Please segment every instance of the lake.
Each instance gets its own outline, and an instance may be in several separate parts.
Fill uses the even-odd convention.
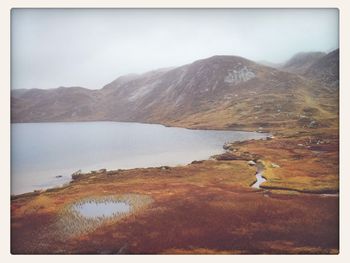
[[[195,160],[207,159],[211,156],[223,152],[222,146],[226,142],[265,138],[266,134],[253,132],[231,131],[199,130],[193,130],[181,128],[167,127],[161,125],[151,124],[113,122],[72,122],[62,123],[25,123],[11,124],[11,194],[18,194],[32,191],[38,189],[44,189],[61,185],[70,181],[72,173],[80,169],[84,172],[103,168],[110,169],[123,169],[141,167],[153,167],[165,165],[171,166],[187,164]]]

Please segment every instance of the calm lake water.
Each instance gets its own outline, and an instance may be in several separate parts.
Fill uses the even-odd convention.
[[[167,165],[171,166],[189,163],[194,160],[208,159],[212,155],[224,152],[222,147],[225,142],[265,138],[266,134],[252,132],[230,131],[192,130],[180,128],[171,128],[160,125],[151,124],[108,122],[82,122],[78,123],[35,123],[11,124],[12,145],[11,156],[11,194],[18,194],[32,191],[38,189],[43,189],[61,185],[70,181],[72,173],[80,169],[84,172],[103,168],[110,169],[121,169],[141,167],[147,167]]]

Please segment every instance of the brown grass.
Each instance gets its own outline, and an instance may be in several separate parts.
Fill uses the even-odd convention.
[[[265,167],[264,177],[268,180],[261,186],[266,189],[276,189],[293,190],[311,193],[337,193],[339,190],[339,150],[338,137],[336,133],[330,133],[326,129],[324,133],[310,134],[306,135],[302,134],[291,137],[281,137],[268,141],[252,141],[233,144],[230,148],[236,150],[235,155],[248,152],[252,155],[257,155],[264,161]]]

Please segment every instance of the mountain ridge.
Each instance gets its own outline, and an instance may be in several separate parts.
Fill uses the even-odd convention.
[[[328,53],[320,52],[299,52],[293,56],[283,64],[280,68],[282,70],[293,73],[300,74],[304,74],[309,67],[327,54]]]
[[[303,75],[278,69],[263,65],[239,56],[216,55],[211,57],[199,60],[179,67],[154,70],[141,74],[129,74],[118,78],[97,90],[91,90],[80,87],[62,87],[50,90],[31,89],[27,90],[12,90],[11,95],[11,104],[12,122],[78,121],[132,121],[154,123],[192,128],[215,128],[226,129],[270,127],[283,127],[291,125],[308,125],[314,121],[321,125],[330,125],[329,120],[333,121],[338,117],[331,113],[337,106],[333,95],[325,92],[328,82],[322,83],[328,73],[332,74],[332,80],[336,77],[337,69],[327,70],[326,62],[322,62],[318,67],[317,60],[309,66]],[[311,71],[320,67],[324,69],[324,73],[321,77]],[[328,96],[332,96],[332,105],[324,106]],[[336,54],[329,53],[330,59],[336,61]],[[300,121],[300,116],[306,116],[307,120]],[[309,109],[310,100],[313,110]],[[331,67],[337,67],[334,62]]]

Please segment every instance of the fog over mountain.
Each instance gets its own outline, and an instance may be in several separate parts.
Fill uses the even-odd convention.
[[[11,21],[12,25],[12,89],[29,89],[33,88],[50,89],[62,86],[79,86],[91,89],[99,89],[119,76],[130,74],[141,74],[159,68],[177,67],[216,55],[239,56],[255,61],[263,61],[270,65],[280,64],[299,52],[329,52],[338,48],[338,9],[333,9],[13,9]]]

